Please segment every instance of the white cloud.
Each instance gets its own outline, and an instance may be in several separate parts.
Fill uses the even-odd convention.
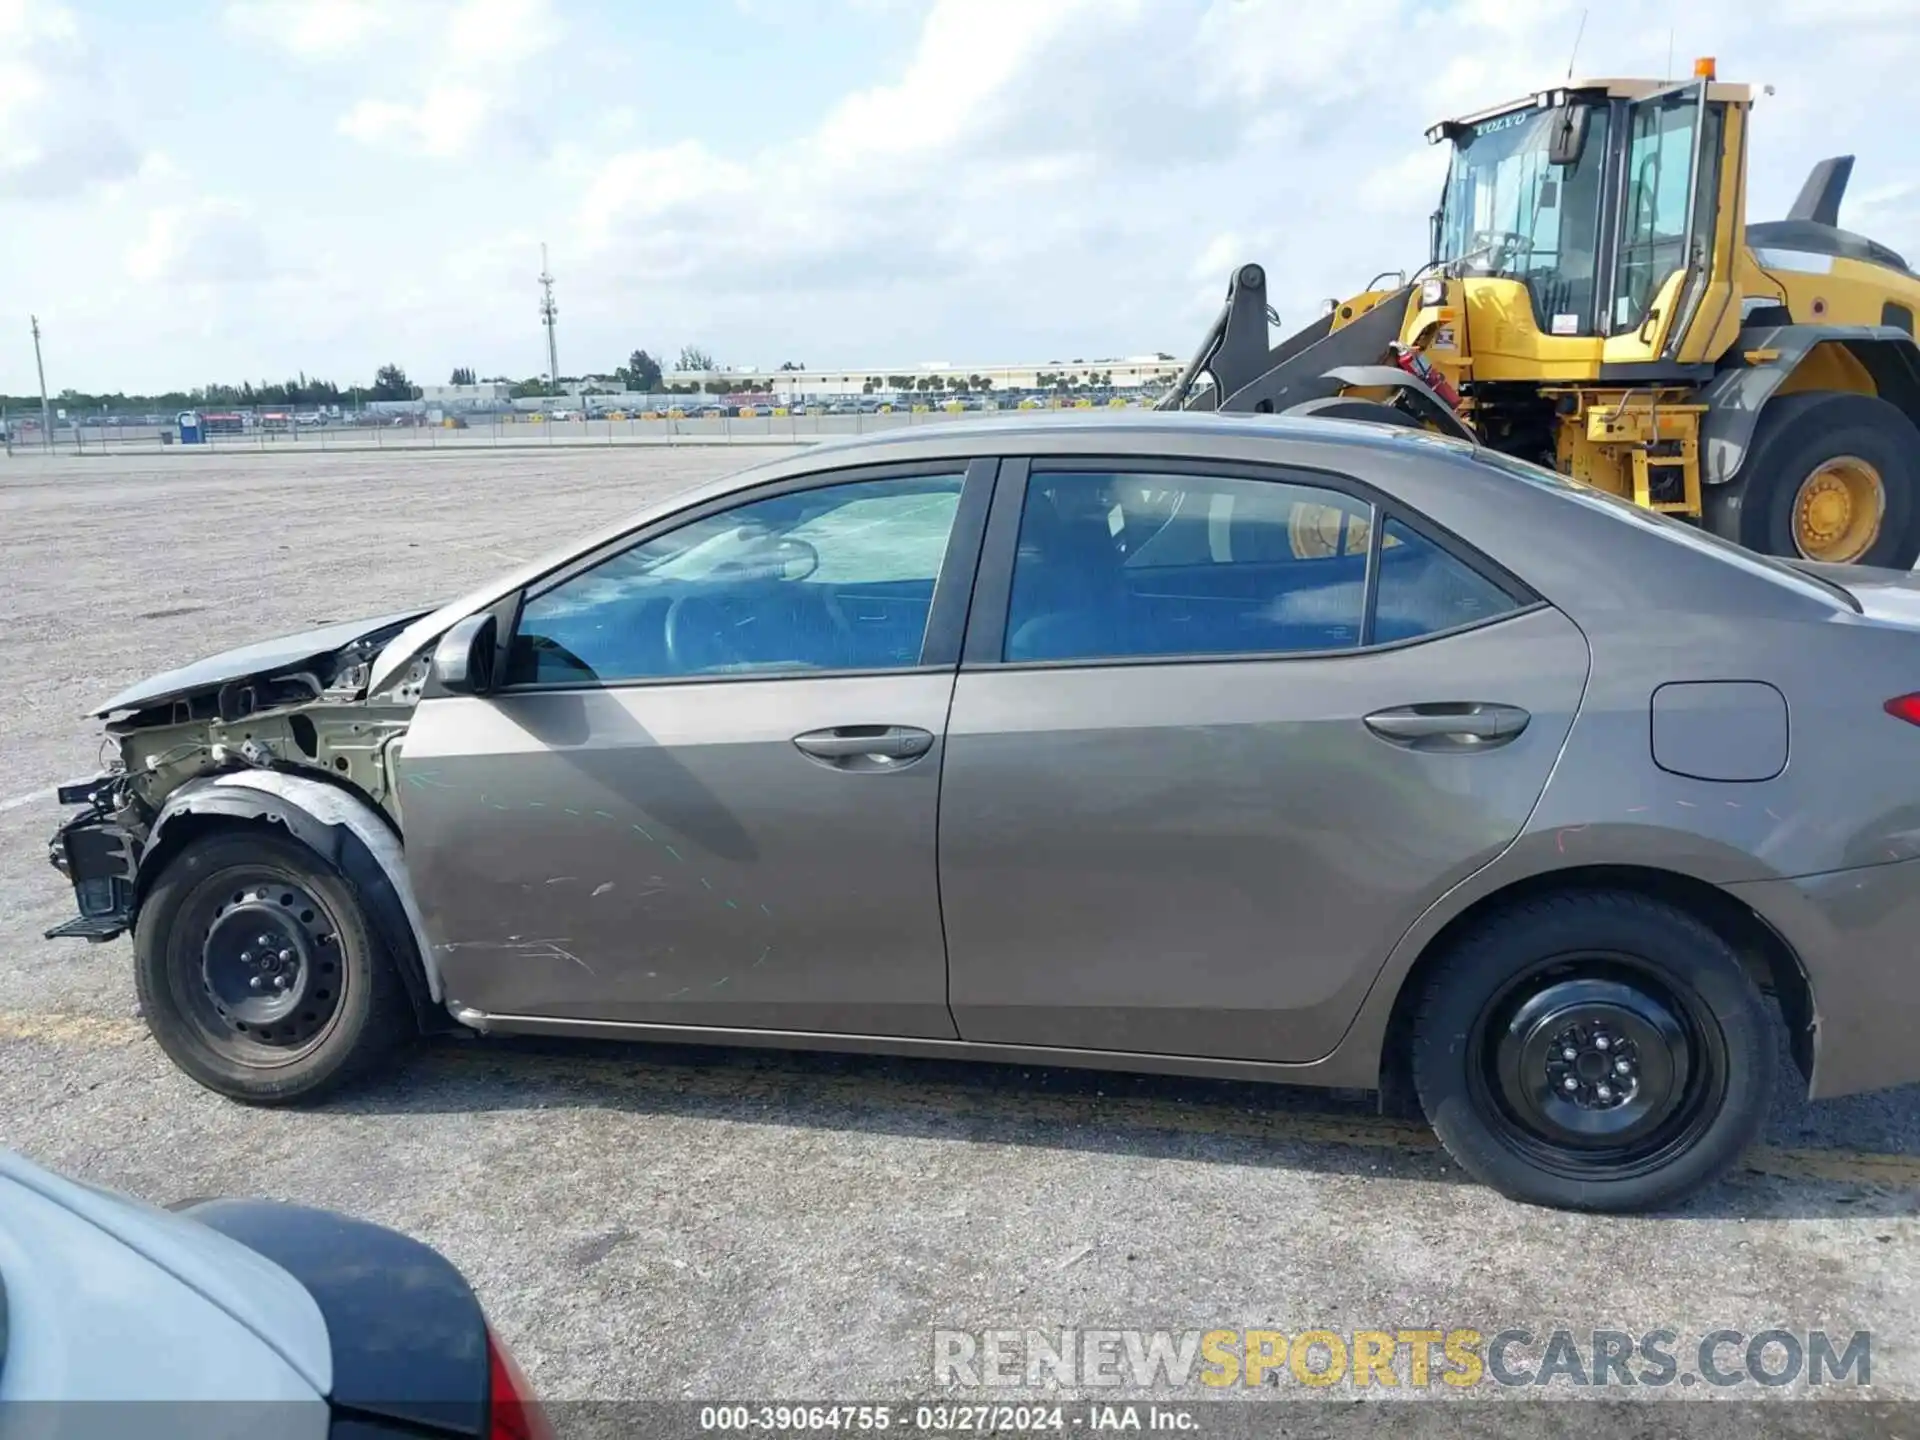
[[[27,0],[0,0],[0,196],[47,198],[67,196],[132,173],[140,163],[136,147],[118,121],[115,95],[75,16],[63,6]]]
[[[373,148],[446,160],[466,155],[488,140],[524,141],[535,125],[520,104],[520,81],[527,67],[557,42],[561,26],[549,0],[230,0],[225,17],[234,31],[310,64],[340,66],[349,63],[369,77],[371,89],[350,104],[336,122],[338,133]]]
[[[366,98],[356,104],[338,123],[341,133],[371,146],[388,146],[437,158],[452,158],[464,153],[496,115],[492,97],[485,91],[469,84],[436,84],[411,103]]]
[[[273,277],[280,269],[273,263],[267,239],[251,207],[243,201],[218,197],[202,197],[188,201],[161,205],[148,212],[141,236],[128,247],[124,265],[130,278],[149,283],[207,285],[243,284]]]
[[[231,0],[225,11],[226,22],[240,34],[306,59],[333,59],[351,55],[380,34],[403,25],[409,0]]]

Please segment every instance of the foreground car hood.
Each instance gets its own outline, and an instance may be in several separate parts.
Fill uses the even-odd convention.
[[[44,1171],[15,1153],[0,1150],[0,1273],[8,1319],[0,1365],[0,1401],[39,1400],[315,1400],[329,1391],[333,1381],[330,1336],[318,1304],[294,1277],[260,1254],[188,1218]],[[324,1409],[308,1420],[316,1434],[325,1432]]]
[[[424,612],[413,610],[394,614],[334,624],[233,649],[151,677],[131,687],[94,708],[90,713],[101,718],[115,712],[140,708],[247,677],[293,668],[385,630],[397,629]]]

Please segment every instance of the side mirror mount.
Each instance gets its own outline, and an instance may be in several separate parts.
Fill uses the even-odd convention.
[[[497,645],[497,624],[494,614],[487,612],[466,617],[449,629],[436,645],[430,664],[430,681],[447,694],[480,696],[490,693],[494,686]]]
[[[1550,165],[1569,166],[1577,163],[1582,155],[1587,136],[1591,109],[1590,105],[1567,102],[1561,105],[1552,117],[1548,158]]]

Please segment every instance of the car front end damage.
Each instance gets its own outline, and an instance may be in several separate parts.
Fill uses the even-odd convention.
[[[426,660],[417,658],[375,694],[368,691],[375,658],[414,614],[334,626],[216,656],[141,683],[95,709],[117,755],[102,773],[57,787],[58,803],[79,808],[49,840],[49,861],[73,886],[78,913],[45,934],[106,942],[131,929],[150,869],[164,847],[161,833],[178,814],[195,809],[244,815],[232,802],[236,783],[254,778],[254,792],[290,796],[292,780],[324,786],[359,813],[377,814],[397,842],[400,819],[396,757],[426,676]]]

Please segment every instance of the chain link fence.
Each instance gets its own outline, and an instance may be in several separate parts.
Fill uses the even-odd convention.
[[[550,409],[438,409],[420,405],[333,412],[264,407],[209,409],[171,414],[68,410],[44,431],[38,412],[0,414],[6,453],[120,454],[149,452],[367,450],[698,443],[789,444],[864,434],[993,414],[1041,410],[1080,415],[1151,407],[1150,396],[1115,394],[1102,396],[1055,395],[1014,400],[833,400],[786,403],[713,403],[693,397],[674,397],[623,408],[554,403]]]

